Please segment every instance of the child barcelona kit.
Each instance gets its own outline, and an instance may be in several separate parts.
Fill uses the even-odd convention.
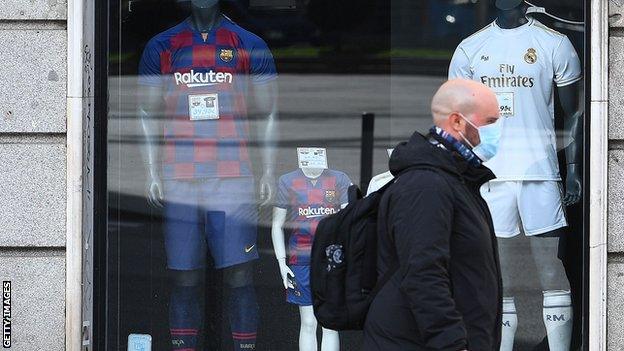
[[[290,233],[288,249],[289,253],[288,263],[295,276],[293,282],[294,288],[288,290],[287,300],[291,303],[304,306],[312,305],[310,285],[310,254],[316,228],[323,217],[338,212],[343,204],[348,203],[348,189],[352,182],[344,172],[327,169],[317,178],[313,179],[306,177],[302,171],[299,169],[280,177],[279,181],[276,206],[288,210],[286,226]]]

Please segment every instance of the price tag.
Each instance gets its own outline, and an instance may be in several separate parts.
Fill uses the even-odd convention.
[[[152,339],[151,335],[147,334],[129,334],[128,339],[128,346],[127,351],[151,351]]]
[[[196,95],[188,95],[189,116],[190,120],[194,121],[205,120],[214,120],[219,119],[219,105],[218,94],[200,94]]]
[[[501,93],[495,93],[499,104],[500,110],[500,117],[509,117],[514,116],[514,92],[503,92]]]
[[[328,168],[327,157],[325,148],[307,148],[299,147],[297,149],[299,168],[307,168],[324,169]]]

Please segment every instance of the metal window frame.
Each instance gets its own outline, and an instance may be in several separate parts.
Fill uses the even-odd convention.
[[[588,110],[591,117],[589,123],[589,166],[586,170],[587,174],[591,171],[589,179],[588,200],[589,211],[588,231],[589,235],[586,246],[588,263],[585,268],[588,276],[585,280],[585,309],[588,313],[585,323],[586,337],[586,343],[591,351],[602,351],[607,349],[607,252],[608,160],[608,32],[608,12],[609,2],[602,0],[591,0],[586,16],[589,21],[590,27],[587,40],[589,44],[588,62],[590,67],[589,82],[589,93]]]
[[[66,144],[67,148],[66,201],[66,282],[65,347],[67,351],[80,350],[82,317],[82,262],[83,188],[82,176],[83,172],[83,144],[84,99],[83,40],[84,36],[89,34],[84,31],[84,7],[81,0],[68,0],[67,23],[67,137]]]

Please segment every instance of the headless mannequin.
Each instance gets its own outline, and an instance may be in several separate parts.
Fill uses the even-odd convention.
[[[160,151],[158,146],[159,140],[162,136],[162,118],[161,111],[163,111],[163,93],[161,88],[143,85],[138,110],[145,139],[142,150],[148,167],[147,194],[148,202],[155,207],[163,207],[163,197],[162,184],[159,174]],[[263,205],[267,204],[274,194],[274,176],[275,148],[277,141],[277,86],[275,82],[254,86],[252,92],[258,112],[262,116],[258,130],[258,139],[263,145],[262,152],[263,174],[260,180],[260,193]],[[221,13],[218,4],[207,8],[198,7],[193,0],[191,19],[195,29],[203,33],[208,33],[219,18]]]
[[[279,207],[273,207],[272,232],[272,239],[274,250],[278,263],[282,282],[285,289],[294,288],[291,281],[295,276],[293,272],[287,264],[286,256],[285,237],[283,227],[286,221],[287,214],[287,210]],[[317,351],[318,347],[316,333],[318,324],[312,306],[299,306],[300,317],[301,321],[299,340],[299,351]],[[321,351],[335,351],[339,350],[340,345],[338,332],[330,329],[322,328],[322,336]],[[307,178],[314,182],[323,173],[324,169],[318,168],[302,168],[302,171]]]
[[[138,113],[141,123],[144,140],[141,149],[147,168],[146,196],[149,204],[154,207],[163,208],[163,187],[160,175],[160,165],[161,155],[159,143],[163,135],[163,120],[168,117],[163,115],[164,108],[163,91],[160,87],[146,86],[141,86],[141,92],[138,104]],[[274,167],[277,124],[277,86],[275,82],[270,82],[265,84],[255,85],[250,89],[256,109],[255,114],[262,117],[258,119],[258,139],[262,145],[263,174],[259,183],[260,198],[263,206],[269,202],[274,193]],[[220,18],[221,12],[217,0],[191,0],[191,22],[194,28],[205,38]],[[231,290],[248,288],[253,286],[253,263],[248,262],[223,269],[223,277],[225,286]],[[202,281],[204,276],[203,268],[195,270],[170,270],[172,281],[175,288],[185,289],[194,288],[200,289],[203,285]],[[196,306],[201,306],[203,301],[203,292],[199,294],[202,299]],[[202,312],[202,307],[196,307]]]
[[[567,174],[565,185],[565,194],[563,198],[563,205],[569,206],[579,202],[581,197],[581,170],[583,130],[582,113],[579,109],[579,82],[558,88],[557,89],[564,116],[564,127],[567,137],[565,155],[566,153]],[[565,288],[558,284],[565,275],[562,264],[557,258],[558,238],[560,234],[565,235],[566,228],[561,228],[541,235],[529,237],[530,245],[543,292]],[[523,2],[511,9],[498,9],[496,22],[499,27],[505,29],[512,29],[527,23],[526,12],[528,5]],[[512,258],[515,250],[514,245],[509,244],[508,239],[499,239],[502,274],[505,282],[505,295],[509,297],[509,292],[514,286],[514,267],[510,267],[505,258]],[[515,315],[515,305],[513,309]]]
[[[389,170],[385,172],[377,175],[372,178],[369,184],[366,195],[368,196],[373,192],[378,190],[385,185],[390,182],[394,179],[394,177]],[[390,158],[393,151],[393,149],[387,149],[388,158]]]

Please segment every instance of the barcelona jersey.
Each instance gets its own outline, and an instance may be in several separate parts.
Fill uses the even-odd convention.
[[[139,67],[139,84],[160,87],[163,91],[165,111],[161,117],[164,121],[163,179],[186,179],[252,176],[251,164],[248,151],[249,133],[246,98],[250,84],[265,84],[275,79],[277,75],[273,58],[265,42],[257,36],[239,26],[225,16],[221,16],[207,34],[195,31],[190,18],[152,38],[144,50]]]
[[[289,265],[309,265],[312,243],[317,226],[323,217],[338,212],[343,204],[348,203],[348,189],[352,182],[345,173],[333,170],[325,169],[319,177],[314,179],[306,177],[302,171],[298,169],[280,177],[279,182],[276,202],[276,206],[288,210],[286,228],[290,230],[289,245]]]

